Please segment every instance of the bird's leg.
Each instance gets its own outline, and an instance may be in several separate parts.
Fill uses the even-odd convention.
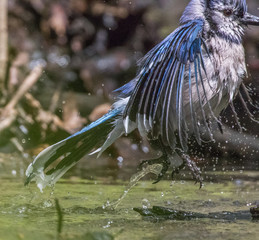
[[[202,178],[200,169],[198,168],[195,162],[190,159],[189,155],[185,153],[180,150],[176,150],[176,151],[183,160],[184,162],[183,164],[187,166],[191,171],[193,176],[196,181],[196,183],[200,182],[200,189],[203,185],[203,178]],[[182,166],[181,164],[180,168]]]
[[[144,160],[140,163],[139,168],[143,168],[141,167],[146,164],[151,165],[156,164],[160,164],[162,165],[162,169],[160,173],[158,174],[157,178],[153,184],[155,184],[159,182],[163,177],[167,171],[170,165],[170,161],[168,157],[168,155],[165,149],[162,145],[160,141],[158,139],[155,143],[154,140],[151,144],[152,147],[154,145],[156,147],[160,146],[160,148],[159,148],[162,152],[162,156],[159,157],[159,158],[147,160]]]
[[[174,167],[172,173],[171,174],[171,178],[174,179],[174,175],[177,174],[179,174],[181,170],[185,167],[186,164],[185,161],[178,167]]]
[[[139,167],[141,167],[145,164],[153,165],[154,164],[160,164],[162,165],[162,169],[160,173],[158,174],[157,178],[153,183],[153,184],[157,183],[162,179],[164,175],[167,171],[170,165],[170,162],[168,160],[167,154],[163,154],[162,156],[156,159],[144,160],[140,163]]]

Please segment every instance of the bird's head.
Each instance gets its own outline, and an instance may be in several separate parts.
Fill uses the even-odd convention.
[[[230,41],[240,43],[244,32],[244,28],[248,25],[259,25],[259,17],[253,16],[247,12],[247,7],[246,0],[191,0],[189,4],[186,8],[181,19],[181,22],[185,22],[191,20],[190,18],[196,19],[199,18],[204,20],[208,25],[208,31]]]

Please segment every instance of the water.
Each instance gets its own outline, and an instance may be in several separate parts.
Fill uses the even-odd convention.
[[[127,188],[128,182],[104,177],[93,180],[87,180],[76,177],[61,180],[56,184],[55,189],[47,189],[42,195],[33,183],[28,187],[23,186],[23,174],[18,170],[23,167],[21,159],[16,159],[9,158],[8,164],[4,164],[0,160],[0,240],[23,239],[53,239],[57,238],[58,216],[55,204],[56,197],[61,207],[63,219],[60,239],[164,239],[247,239],[257,239],[259,222],[251,220],[249,210],[259,199],[259,172],[228,172],[207,173],[208,179],[217,179],[217,181],[206,182],[201,190],[193,181],[162,181],[155,185],[150,181],[140,181],[131,190],[115,210],[103,208],[107,203],[117,200]],[[143,217],[132,208],[151,209],[155,206],[164,207],[179,211],[194,212],[200,215],[195,218],[179,220],[153,216],[151,218]],[[227,218],[222,216],[229,214]]]

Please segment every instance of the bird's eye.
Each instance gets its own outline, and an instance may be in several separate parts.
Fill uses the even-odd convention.
[[[232,15],[233,13],[234,12],[230,9],[225,9],[223,12],[224,15],[228,17]]]

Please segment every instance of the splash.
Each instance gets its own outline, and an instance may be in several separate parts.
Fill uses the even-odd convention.
[[[130,181],[128,185],[123,193],[119,199],[115,201],[110,203],[110,202],[105,204],[104,208],[116,209],[118,206],[126,196],[131,189],[138,183],[138,181],[148,174],[151,173],[152,173],[158,176],[161,173],[163,166],[162,164],[153,164],[151,165],[147,165],[147,166],[142,168],[142,170],[133,175],[130,179]]]

